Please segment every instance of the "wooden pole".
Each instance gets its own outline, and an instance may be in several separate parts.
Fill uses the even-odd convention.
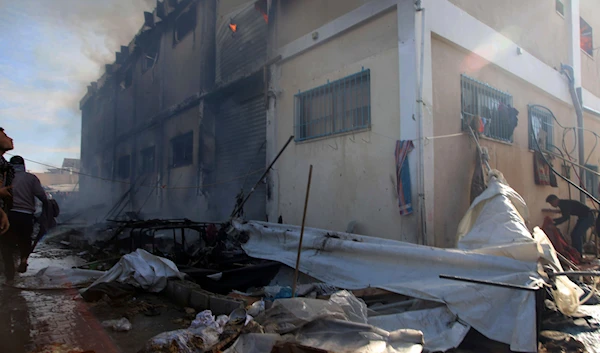
[[[300,237],[298,247],[297,257],[294,276],[293,282],[292,293],[292,297],[296,297],[296,291],[299,268],[301,253],[305,223],[306,218],[308,201],[309,197],[312,175],[313,165],[310,165],[306,194],[303,215],[301,227]]]

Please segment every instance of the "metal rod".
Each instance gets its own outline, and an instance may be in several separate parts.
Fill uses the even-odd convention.
[[[488,281],[486,280],[479,280],[456,276],[443,275],[439,275],[439,278],[467,282],[480,284],[501,287],[506,288],[523,290],[530,291],[537,291],[539,288],[525,286],[506,283]]]
[[[566,272],[558,272],[548,273],[549,278],[550,277],[563,276],[599,276],[600,278],[600,271],[570,271]]]
[[[294,136],[292,135],[273,160],[260,178],[255,185],[254,185],[240,205],[235,208],[230,217],[232,218],[242,209],[244,205],[253,193],[258,186],[263,180],[265,178],[272,167],[279,158],[283,152],[291,142],[293,140]]]
[[[301,253],[305,224],[307,209],[308,202],[310,190],[312,175],[313,165],[310,165],[308,180],[305,201],[302,221],[297,256],[295,269],[292,290],[292,297],[295,297],[299,268]]]

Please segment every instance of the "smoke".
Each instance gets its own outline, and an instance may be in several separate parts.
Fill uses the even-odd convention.
[[[87,84],[96,80],[103,74],[105,65],[115,61],[115,52],[120,50],[120,45],[128,45],[142,26],[144,19],[143,12],[153,10],[157,0],[0,0],[0,30],[3,34],[0,44],[3,56],[0,60],[0,93],[5,103],[0,108],[0,114],[3,118],[4,128],[9,127],[12,135],[25,136],[24,129],[30,135],[36,136],[41,149],[71,150],[80,146],[80,117],[79,102],[86,92]],[[21,139],[15,138],[17,149]],[[23,122],[32,122],[25,127]]]

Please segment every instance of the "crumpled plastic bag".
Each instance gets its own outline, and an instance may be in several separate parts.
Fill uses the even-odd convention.
[[[107,320],[102,322],[102,326],[105,328],[110,328],[115,331],[118,332],[122,332],[129,331],[132,329],[132,325],[130,321],[126,318],[122,318],[117,320]]]
[[[226,315],[221,315],[216,320],[211,310],[207,310],[198,313],[188,329],[165,332],[158,335],[149,340],[144,348],[140,353],[169,353],[173,352],[182,353],[192,353],[201,352],[213,346],[219,342],[219,337],[223,332],[224,327],[228,322],[230,318]]]
[[[265,302],[262,300],[256,302],[251,305],[247,312],[247,314],[253,317],[255,317],[264,312],[265,310]]]
[[[203,351],[207,346],[203,337],[195,331],[185,329],[172,331],[162,333],[150,339],[139,353],[168,353],[172,352],[183,353],[195,353]]]
[[[361,323],[367,323],[367,311],[366,304],[351,293],[347,291],[341,291],[331,296],[330,301],[306,298],[293,298],[276,300],[271,308],[254,319],[265,328],[265,332],[285,334],[299,328],[308,323],[320,318],[326,318]]]

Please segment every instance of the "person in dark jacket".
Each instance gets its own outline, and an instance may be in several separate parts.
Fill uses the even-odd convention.
[[[592,210],[584,204],[575,200],[564,200],[560,199],[555,195],[549,195],[546,200],[551,206],[560,208],[562,216],[553,220],[555,225],[559,225],[569,220],[571,216],[578,216],[577,222],[571,234],[572,246],[583,256],[583,243],[588,230],[594,225],[594,216]]]
[[[45,207],[48,203],[45,192],[39,180],[35,175],[26,172],[24,159],[18,155],[11,158],[10,163],[13,167],[15,172],[14,178],[12,184],[12,191],[13,199],[12,206],[8,214],[10,225],[9,231],[2,239],[3,246],[2,255],[4,262],[6,279],[8,283],[14,279],[15,272],[13,254],[13,250],[16,245],[19,248],[20,258],[20,264],[18,267],[18,272],[23,273],[27,271],[27,262],[31,249],[33,228],[34,224],[34,214],[36,210],[36,198],[40,200]]]

